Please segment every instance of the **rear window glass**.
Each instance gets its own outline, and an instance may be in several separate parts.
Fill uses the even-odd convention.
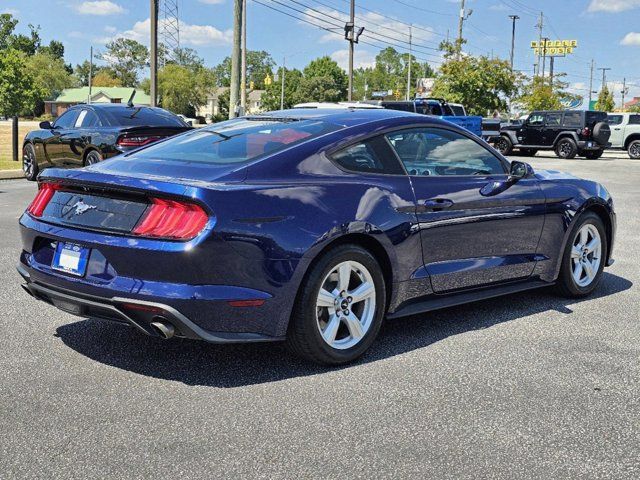
[[[240,164],[267,154],[275,153],[306,140],[337,130],[339,126],[316,120],[277,121],[257,118],[259,119],[239,119],[219,123],[212,126],[198,129],[169,139],[140,151],[134,154],[138,157],[213,164]]]
[[[563,123],[564,126],[573,127],[578,127],[582,126],[582,116],[581,112],[575,111],[577,112],[568,112],[564,114],[564,118]]]
[[[640,115],[630,115],[629,120],[629,124],[633,124],[634,125],[640,124]]]
[[[120,126],[159,126],[182,127],[188,126],[179,117],[163,109],[155,109],[147,107],[131,107],[123,106],[121,107],[113,107],[103,109],[104,114],[108,119],[111,125]]]
[[[606,122],[607,120],[607,116],[606,112],[598,112],[588,111],[590,112],[586,112],[586,122],[587,124],[591,124],[604,121]]]
[[[463,106],[451,105],[450,106],[454,115],[459,116],[465,116],[465,111]]]

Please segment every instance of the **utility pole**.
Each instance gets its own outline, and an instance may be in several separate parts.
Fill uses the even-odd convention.
[[[407,80],[406,101],[410,100],[411,78],[412,55],[412,27],[410,24],[409,29],[409,52],[408,69]]]
[[[540,76],[540,64],[541,50],[539,49],[543,48],[541,44],[542,44],[543,28],[543,23],[544,15],[542,11],[540,13],[540,17],[539,21],[536,25],[536,26],[539,30],[539,37],[538,48],[539,46],[537,57],[537,61],[536,76]]]
[[[622,109],[623,113],[625,109],[624,104],[625,106],[625,97],[628,92],[628,88],[626,86],[626,78],[627,77],[623,78],[623,85],[621,93],[622,95]]]
[[[150,43],[150,105],[154,108],[157,104],[157,78],[158,56],[158,36],[157,32],[158,20],[158,0],[150,0],[150,36],[151,34]]]
[[[353,85],[353,67],[354,47],[355,13],[355,0],[350,0],[350,18],[349,22],[350,26],[349,37],[349,62],[348,69],[349,67],[348,76],[348,101],[352,101]]]
[[[593,81],[594,65],[594,61],[592,58],[591,62],[590,71],[589,96],[589,103],[588,108],[590,111],[591,106],[593,89]]]
[[[463,25],[465,20],[472,14],[473,10],[469,9],[468,13],[465,9],[465,0],[461,0],[460,12],[458,28],[457,49],[457,59],[459,60],[461,55],[463,38]]]
[[[611,70],[611,68],[607,67],[605,68],[598,68],[598,70],[602,70],[602,85],[601,90],[603,90],[606,85],[606,72],[607,70]]]
[[[246,111],[246,102],[247,98],[246,85],[247,78],[246,77],[247,58],[246,41],[246,31],[247,23],[246,21],[247,13],[246,9],[247,5],[247,0],[242,0],[242,29],[241,40],[242,40],[241,53],[240,97],[240,116],[245,115]]]
[[[286,61],[286,57],[283,57],[282,71],[281,86],[281,88],[280,110],[284,110],[284,101],[285,81],[286,71],[285,67]]]
[[[550,56],[550,83],[551,91],[553,91],[553,87],[554,67],[554,56]]]
[[[510,63],[510,67],[513,72],[514,60],[515,37],[516,21],[516,20],[520,19],[520,17],[516,15],[509,15],[509,18],[512,19],[512,35],[511,42]]]
[[[243,0],[234,0],[233,44],[232,48],[231,67],[230,95],[229,108],[229,119],[233,119],[237,116],[236,107],[237,109],[239,101],[240,79],[241,48],[242,12]]]
[[[88,84],[89,93],[88,95],[88,99],[87,103],[89,104],[91,103],[92,91],[92,83],[93,61],[93,48],[91,45],[90,50],[90,63],[89,67]]]

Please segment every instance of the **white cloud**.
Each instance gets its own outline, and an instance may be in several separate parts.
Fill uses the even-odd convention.
[[[625,37],[621,40],[620,44],[622,45],[631,46],[640,46],[640,33],[636,32],[630,32],[625,35]]]
[[[588,7],[588,12],[599,12],[616,13],[625,11],[633,9],[640,7],[640,0],[592,0]]]
[[[354,57],[354,68],[366,68],[375,66],[375,54],[360,48],[355,50]],[[339,66],[345,70],[348,70],[348,64],[349,52],[347,48],[342,50],[337,50],[330,54],[331,58],[338,63]]]
[[[84,15],[104,16],[124,13],[127,11],[122,6],[108,0],[98,0],[96,1],[86,1],[76,5],[75,8],[78,13]]]
[[[104,31],[108,33],[115,33],[117,31],[116,27],[107,25],[104,27]]]
[[[222,31],[210,25],[196,25],[190,24],[180,21],[179,25],[180,31],[180,40],[181,44],[186,45],[202,46],[209,45],[228,45],[232,42],[233,30],[228,30]],[[117,36],[129,38],[148,45],[150,34],[150,18],[145,20],[136,22],[131,29],[118,34]],[[159,21],[158,31],[162,31],[162,18]]]
[[[489,7],[490,10],[495,11],[503,12],[506,11],[511,10],[507,5],[503,4],[494,4]]]
[[[85,37],[84,33],[79,31],[71,31],[66,35],[71,38],[80,39]]]

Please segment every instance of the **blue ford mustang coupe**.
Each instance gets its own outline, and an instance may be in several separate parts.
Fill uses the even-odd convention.
[[[559,293],[577,298],[591,293],[599,283],[604,267],[611,264],[616,223],[612,198],[602,185],[558,172],[536,171],[523,162],[510,162],[479,139],[453,124],[426,116],[388,110],[304,110],[296,109],[237,119],[190,131],[158,143],[79,170],[48,169],[39,175],[39,192],[20,220],[23,247],[18,268],[29,294],[73,314],[128,323],[145,334],[167,338],[178,336],[217,343],[285,340],[297,354],[318,363],[339,364],[355,359],[371,346],[384,320],[554,284]]]

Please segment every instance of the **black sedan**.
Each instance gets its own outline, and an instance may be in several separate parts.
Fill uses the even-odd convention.
[[[176,115],[161,108],[112,103],[105,104],[84,104],[73,106],[57,118],[53,124],[47,121],[39,123],[40,129],[27,133],[23,143],[23,170],[27,179],[35,180],[39,172],[48,167],[74,168],[93,164],[112,156],[137,148],[192,128]]]

